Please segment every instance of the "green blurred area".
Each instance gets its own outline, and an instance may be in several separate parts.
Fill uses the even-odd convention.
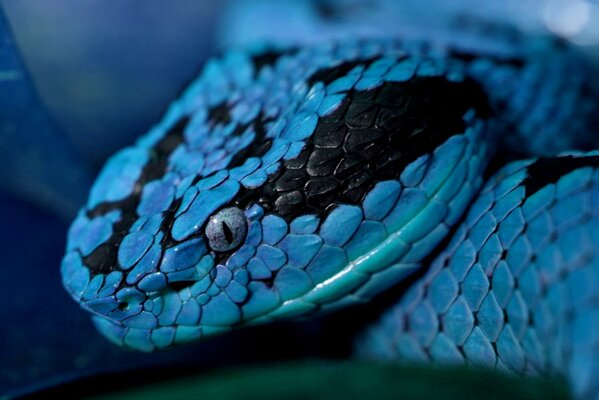
[[[138,399],[142,400],[163,399],[289,399],[342,399],[357,398],[432,399],[438,400],[451,399],[490,399],[570,399],[565,382],[559,379],[522,378],[486,370],[476,370],[462,367],[456,368],[434,368],[401,366],[393,364],[371,363],[360,361],[335,362],[331,361],[303,361],[214,371],[145,385],[141,387],[132,387],[122,391],[106,393],[100,396],[85,397],[91,399]]]

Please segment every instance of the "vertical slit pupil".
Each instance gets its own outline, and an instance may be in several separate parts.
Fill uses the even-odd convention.
[[[222,222],[222,228],[224,236],[227,242],[230,244],[233,242],[233,233],[226,222]]]

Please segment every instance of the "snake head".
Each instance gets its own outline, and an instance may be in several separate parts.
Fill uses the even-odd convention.
[[[363,42],[346,46],[286,51],[259,58],[237,51],[209,63],[202,74],[170,108],[161,122],[133,146],[123,150],[110,159],[95,182],[88,201],[69,230],[67,252],[61,267],[64,286],[81,306],[92,313],[97,328],[115,343],[147,351],[200,339],[239,326],[320,312],[367,300],[395,284],[419,268],[421,261],[445,236],[475,192],[486,157],[483,137],[486,133],[480,87],[460,75],[459,59],[448,73],[440,60],[417,51],[410,57],[399,43]]]

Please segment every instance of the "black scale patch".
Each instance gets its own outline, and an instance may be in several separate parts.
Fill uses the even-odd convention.
[[[487,116],[489,111],[488,102],[481,88],[476,82],[469,80],[459,83],[451,82],[442,77],[415,78],[405,83],[385,83],[376,89],[368,91],[350,91],[338,109],[330,115],[319,119],[315,132],[308,140],[306,146],[297,158],[284,162],[279,172],[270,176],[266,184],[259,188],[250,190],[242,190],[235,201],[238,207],[245,208],[251,203],[258,203],[268,211],[284,218],[289,222],[298,215],[315,214],[322,217],[337,203],[360,204],[368,191],[379,181],[398,178],[406,166],[422,155],[431,152],[451,136],[464,132],[466,127],[463,117],[468,110],[475,109],[481,117]],[[316,73],[312,82],[322,79],[331,82],[333,70],[328,69]],[[345,63],[339,66],[337,78],[350,71],[356,64]]]
[[[107,241],[99,246],[90,254],[83,258],[83,262],[89,269],[92,276],[102,273],[108,273],[116,268],[118,264],[117,257],[119,245],[137,218],[136,210],[141,200],[141,195],[144,185],[153,180],[159,179],[166,173],[169,155],[184,141],[183,131],[189,122],[189,118],[185,117],[172,127],[169,131],[154,147],[151,152],[150,160],[144,167],[141,174],[134,187],[133,193],[124,199],[116,202],[106,202],[98,204],[95,208],[87,212],[88,219],[103,215],[114,210],[121,210],[121,220],[113,225],[113,233]]]
[[[258,77],[261,70],[267,67],[274,67],[279,60],[284,57],[288,56],[292,56],[296,54],[301,49],[297,47],[291,46],[292,47],[278,48],[272,48],[268,50],[256,53],[251,57],[251,61],[253,65],[254,69],[254,78]]]
[[[320,82],[326,85],[341,77],[348,75],[350,71],[359,66],[364,66],[365,69],[378,58],[371,58],[371,59],[347,61],[335,66],[318,70],[307,79],[306,82],[308,86],[312,86],[317,83]]]
[[[208,121],[209,126],[213,127],[219,124],[226,125],[231,122],[231,108],[225,100],[223,102],[209,109],[208,112],[207,123]]]
[[[525,191],[526,198],[531,196],[549,184],[556,183],[560,178],[577,169],[587,167],[599,167],[599,156],[563,156],[565,157],[545,158],[540,158],[527,167],[527,176],[524,181]]]
[[[101,273],[105,274],[118,268],[118,249],[122,241],[138,218],[136,210],[141,200],[141,194],[144,186],[149,182],[161,178],[167,172],[168,158],[179,145],[184,142],[183,133],[189,122],[189,117],[184,117],[170,129],[168,133],[153,147],[150,162],[144,167],[131,195],[124,199],[116,202],[104,202],[86,213],[89,218],[103,215],[114,210],[120,210],[122,214],[121,219],[113,225],[113,233],[109,239],[98,247],[89,255],[83,258],[83,262],[89,269],[92,276]],[[256,135],[254,141],[255,145],[250,146],[234,156],[228,168],[242,164],[248,156],[262,156],[270,147],[270,140],[265,140],[265,124],[269,122],[260,113],[255,120],[243,125],[238,125],[231,135],[240,135],[252,126]],[[164,235],[161,243],[164,249],[173,245],[177,242],[171,237],[171,230],[175,214],[178,209],[182,199],[177,199],[164,213],[160,230]],[[230,105],[224,102],[208,110],[208,122],[212,128],[218,124],[226,124],[230,122]],[[194,179],[194,183],[205,177],[199,176]]]

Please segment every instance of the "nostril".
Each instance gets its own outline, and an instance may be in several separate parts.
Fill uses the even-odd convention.
[[[122,302],[118,305],[118,309],[121,311],[125,311],[124,310],[128,309],[129,305],[129,303],[127,302]]]

